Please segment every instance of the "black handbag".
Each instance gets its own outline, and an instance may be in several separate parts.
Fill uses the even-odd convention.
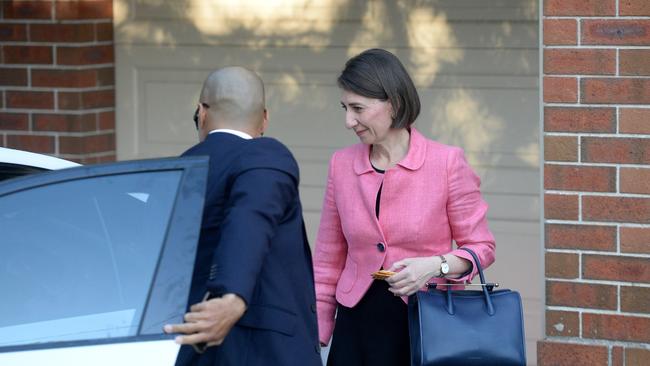
[[[443,291],[431,288],[427,291],[420,291],[409,297],[408,310],[411,358],[411,366],[458,365],[468,366],[477,365],[485,366],[492,365],[526,365],[522,304],[519,293],[507,289],[493,290],[494,284],[486,283],[481,265],[475,253],[469,249],[461,248],[470,253],[474,259],[480,276],[482,290],[453,290]]]

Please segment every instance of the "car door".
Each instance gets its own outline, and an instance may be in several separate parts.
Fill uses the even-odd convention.
[[[162,333],[163,324],[182,322],[189,291],[200,228],[207,175],[207,156],[125,162],[74,168],[17,178],[0,183],[0,365],[173,365],[178,349],[170,336]]]

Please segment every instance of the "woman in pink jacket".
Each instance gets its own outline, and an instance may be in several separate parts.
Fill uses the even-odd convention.
[[[487,205],[480,195],[480,180],[467,163],[462,150],[427,139],[412,126],[420,111],[419,97],[410,77],[397,57],[385,50],[370,49],[350,59],[337,81],[342,93],[341,104],[345,112],[345,126],[356,133],[361,143],[335,152],[331,159],[314,259],[320,341],[324,346],[333,338],[327,365],[408,365],[410,360],[406,297],[425,287],[427,283],[446,282],[464,283],[476,274],[476,269],[469,253],[454,248],[452,242],[475,251],[485,269],[494,261],[495,243],[486,221]],[[381,269],[399,272],[385,280],[373,280],[370,274]]]

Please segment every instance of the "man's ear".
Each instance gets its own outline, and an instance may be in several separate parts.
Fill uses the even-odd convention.
[[[202,104],[199,104],[199,111],[198,126],[200,130],[203,130],[205,127],[207,116],[208,111],[207,110]]]

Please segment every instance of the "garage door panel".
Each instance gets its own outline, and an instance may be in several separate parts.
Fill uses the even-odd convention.
[[[179,62],[184,64],[186,69],[198,69],[211,70],[215,67],[236,64],[242,64],[263,72],[268,71],[280,74],[284,80],[287,75],[297,82],[308,82],[318,85],[335,85],[336,76],[340,73],[349,54],[345,49],[330,49],[317,52],[309,49],[299,48],[267,47],[262,50],[245,47],[215,46],[176,46],[172,48],[163,48],[147,45],[129,45],[120,48],[122,55],[130,60],[130,64],[136,66],[178,68]],[[533,49],[466,49],[462,51],[462,58],[454,61],[445,61],[435,56],[448,51],[444,49],[428,49],[430,62],[422,62],[409,61],[416,51],[399,50],[395,51],[404,61],[418,87],[423,88],[457,85],[483,87],[497,87],[508,88],[536,87],[536,72],[538,65],[537,51]],[[432,64],[436,64],[436,73],[431,71]],[[265,82],[274,82],[272,78]]]
[[[538,222],[540,206],[539,205],[539,197],[532,195],[516,195],[501,193],[484,193],[483,196],[489,207],[488,220],[498,220],[524,222],[529,222],[533,223]]]

